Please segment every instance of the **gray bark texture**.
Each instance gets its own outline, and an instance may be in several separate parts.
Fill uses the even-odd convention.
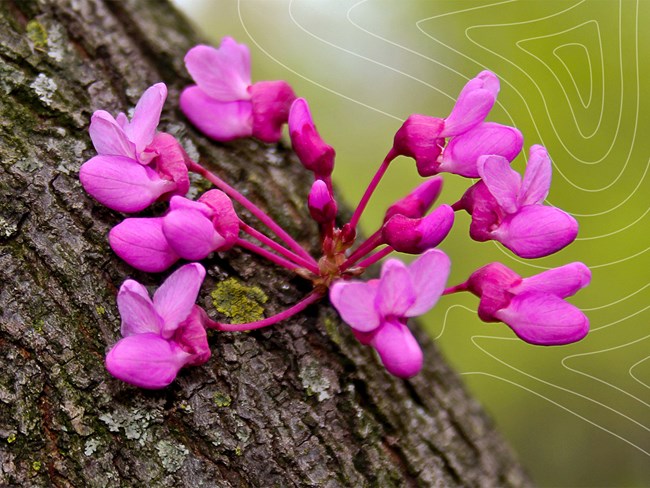
[[[39,487],[205,487],[526,486],[531,484],[502,439],[427,338],[416,331],[427,356],[423,373],[408,382],[387,375],[370,349],[360,345],[326,302],[270,329],[247,333],[210,333],[213,358],[202,367],[183,370],[174,384],[161,391],[143,391],[113,379],[102,364],[107,348],[118,340],[120,322],[115,299],[120,284],[129,276],[154,289],[165,277],[138,272],[120,261],[108,247],[107,232],[124,217],[99,205],[84,192],[77,178],[80,165],[95,154],[87,130],[92,111],[102,108],[114,114],[130,109],[148,86],[162,80],[170,89],[160,128],[177,136],[187,150],[245,192],[306,245],[317,251],[317,228],[308,218],[304,202],[310,179],[286,147],[248,140],[222,145],[208,141],[190,127],[177,108],[179,90],[190,82],[183,66],[183,54],[198,41],[190,26],[169,6],[160,1],[76,0],[1,0],[0,11],[0,486]],[[205,260],[208,275],[198,302],[216,319],[228,320],[216,310],[211,294],[223,280],[231,279],[229,291],[217,292],[227,310],[245,312],[261,300],[267,316],[293,304],[308,292],[310,284],[262,260],[235,250]],[[194,192],[207,188],[197,181]]]

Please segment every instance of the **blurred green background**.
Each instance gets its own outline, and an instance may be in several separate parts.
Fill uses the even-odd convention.
[[[591,332],[581,343],[557,348],[534,347],[521,342],[502,324],[483,324],[476,316],[477,300],[472,296],[449,295],[423,321],[445,354],[493,417],[539,486],[650,486],[650,236],[649,223],[650,107],[648,97],[650,38],[650,0],[619,0],[552,1],[534,0],[488,1],[438,0],[175,0],[214,45],[226,34],[250,45],[253,62],[253,80],[285,79],[309,102],[321,135],[338,150],[335,180],[345,202],[355,206],[390,145],[395,131],[411,112],[445,117],[464,83],[483,69],[493,70],[501,80],[499,100],[489,119],[517,126],[525,135],[525,146],[544,144],[554,160],[554,178],[548,202],[573,214],[582,225],[577,243],[553,256],[532,261],[520,260],[494,243],[475,243],[468,238],[468,217],[459,213],[451,235],[440,247],[452,257],[451,285],[462,281],[476,268],[497,259],[526,276],[579,259],[593,269],[593,283],[571,300],[590,316]],[[403,158],[394,162],[361,224],[367,234],[375,230],[386,206],[420,182],[412,161]],[[447,175],[441,202],[454,203],[469,184],[465,179]],[[526,163],[521,157],[512,164],[520,172]]]

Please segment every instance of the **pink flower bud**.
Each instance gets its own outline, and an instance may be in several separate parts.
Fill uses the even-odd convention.
[[[386,222],[382,228],[382,236],[385,242],[399,252],[419,254],[438,245],[448,234],[453,224],[454,218],[454,211],[449,205],[441,205],[432,213],[422,219],[412,219],[400,214],[395,215]]]
[[[513,295],[509,290],[521,281],[521,277],[501,263],[495,262],[482,267],[474,272],[467,281],[468,289],[477,296],[481,298],[478,310],[479,318],[486,322],[497,322],[501,321],[495,317],[495,313],[499,310],[508,306]]]
[[[287,122],[291,105],[295,99],[295,95],[289,84],[284,81],[263,81],[253,84],[250,88],[253,118],[252,133],[253,136],[265,142],[270,143],[276,142],[280,140],[282,136],[282,125]]]
[[[312,186],[308,199],[308,207],[311,215],[314,220],[320,223],[326,223],[331,222],[335,219],[337,212],[337,205],[325,182],[321,180],[316,180]]]
[[[395,215],[399,214],[411,218],[420,218],[424,216],[438,197],[442,189],[443,179],[440,177],[434,177],[426,181],[418,186],[405,197],[391,205],[387,210],[383,221],[386,222]]]
[[[501,156],[511,161],[519,154],[523,145],[523,136],[516,128],[488,122],[479,125],[471,130],[451,139],[444,151],[438,170],[472,178],[479,177],[477,162],[482,155],[496,155]]]
[[[398,155],[406,156],[415,159],[418,172],[423,177],[434,175],[438,173],[438,156],[440,155],[445,144],[445,140],[441,135],[444,125],[444,121],[438,118],[417,114],[413,114],[407,118],[395,135],[393,145],[393,151]]]
[[[334,165],[335,152],[333,148],[324,142],[320,136],[313,122],[307,102],[302,98],[297,98],[292,105],[288,122],[290,135],[293,148],[304,167],[309,170],[314,172],[319,178],[325,178],[331,175]]]

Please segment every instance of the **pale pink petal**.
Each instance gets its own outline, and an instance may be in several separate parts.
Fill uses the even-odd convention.
[[[123,129],[113,117],[107,111],[99,110],[92,115],[89,131],[91,139],[96,150],[99,155],[121,156],[136,159],[135,144],[129,140]]]
[[[199,130],[212,139],[225,142],[238,138],[251,136],[253,120],[251,102],[247,101],[219,102],[209,97],[197,86],[190,86],[181,93],[180,104],[181,109],[186,116]]]
[[[437,302],[445,288],[450,271],[451,262],[447,255],[441,250],[431,249],[424,253],[409,265],[408,269],[414,289],[416,290],[416,299],[406,312],[404,316],[413,317],[425,313],[432,308]]]
[[[191,209],[180,209],[169,212],[163,219],[163,232],[171,248],[184,259],[192,261],[202,260],[215,250],[224,244],[225,240],[215,230],[211,220],[199,211]]]
[[[118,309],[121,317],[121,333],[124,338],[135,334],[149,333],[160,334],[163,323],[162,319],[155,310],[147,291],[141,284],[133,280],[127,280],[122,285],[118,293],[117,300]]]
[[[480,176],[485,183],[488,189],[506,213],[515,213],[519,208],[517,200],[518,195],[521,184],[521,178],[519,174],[511,168],[510,163],[505,158],[498,156],[481,156],[478,160],[477,166]]]
[[[108,352],[105,363],[110,374],[123,381],[142,388],[151,389],[159,389],[168,386],[175,378],[178,372],[186,363],[191,356],[174,343],[166,340],[155,334],[139,334],[122,339]]]
[[[560,267],[548,270],[531,277],[525,278],[518,284],[510,289],[510,293],[521,294],[527,292],[536,292],[552,294],[562,298],[574,295],[579,290],[589,284],[591,280],[591,272],[587,266],[580,262],[575,262]]]
[[[164,320],[164,327],[161,335],[165,338],[171,337],[180,323],[187,319],[196,301],[198,293],[205,277],[205,269],[198,263],[191,263],[181,267],[168,277],[155,293],[153,299],[155,309]]]
[[[162,231],[162,218],[128,218],[113,228],[109,234],[109,242],[111,247],[117,255],[130,265],[137,269],[148,272],[160,272],[165,270],[180,258],[169,245]]]
[[[395,376],[402,378],[409,378],[416,375],[422,369],[423,359],[422,350],[407,326],[396,320],[390,320],[382,323],[374,335],[370,343],[378,352],[387,371]]]
[[[530,153],[518,199],[520,206],[537,204],[542,202],[548,194],[550,188],[552,171],[551,161],[545,148],[540,145],[535,145],[530,148]]]
[[[89,160],[81,166],[79,174],[80,180],[86,191],[102,204],[112,209],[126,213],[138,212],[148,207],[166,192],[174,189],[175,184],[171,181],[160,178],[157,173],[148,167],[138,164],[135,160],[118,156],[106,156],[100,155]]]
[[[250,89],[252,106],[253,120],[252,132],[253,136],[267,143],[273,143],[279,141],[282,136],[282,127],[288,120],[290,108],[295,99],[295,94],[289,84],[284,81],[264,81],[253,84]]]
[[[375,302],[378,280],[372,280],[368,282],[337,280],[330,288],[329,298],[331,302],[340,314],[342,319],[356,331],[361,332],[369,332],[377,328],[380,323],[379,315],[375,309]]]
[[[146,90],[139,100],[135,108],[133,116],[130,123],[126,129],[127,134],[136,147],[136,151],[138,155],[146,149],[149,144],[153,141],[167,94],[167,89],[165,83],[157,83]]]
[[[494,104],[499,90],[499,82],[497,77],[492,73],[488,71],[483,71],[478,76],[467,83],[461,92],[449,116],[445,119],[443,132],[441,134],[442,137],[449,137],[461,134],[469,130],[484,121]]]
[[[250,65],[250,58],[248,48],[243,44],[238,44],[231,38],[225,37],[218,49],[207,45],[199,45],[189,50],[185,57],[185,63],[188,71],[199,87],[210,97],[217,101],[226,102],[250,99],[248,88],[251,84]]]
[[[523,145],[523,136],[517,129],[490,122],[485,122],[465,133],[450,140],[442,155],[442,159],[437,172],[447,172],[473,178],[479,177],[477,162],[480,156],[487,155],[495,155],[504,157],[509,161],[514,160],[521,150]]]
[[[411,281],[410,273],[404,263],[396,259],[389,259],[383,264],[376,298],[375,299],[375,307],[382,318],[391,316],[396,317],[403,317],[407,310],[412,306],[416,299],[416,291]]]
[[[519,256],[525,258],[536,258],[546,256],[558,251],[574,241],[578,232],[578,224],[574,218],[558,208],[539,205],[524,206],[516,213],[507,217],[495,231],[491,233],[492,237]]]
[[[532,344],[545,345],[557,345],[566,344],[578,341],[585,337],[589,330],[589,321],[582,311],[573,305],[556,296],[542,293],[524,293],[513,298],[507,308],[497,311],[495,316],[509,326],[521,339]]]

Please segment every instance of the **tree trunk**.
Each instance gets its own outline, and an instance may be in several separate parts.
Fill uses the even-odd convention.
[[[177,486],[524,486],[530,483],[497,433],[428,339],[418,332],[427,360],[422,374],[407,382],[387,375],[370,349],[360,345],[330,306],[322,304],[267,330],[245,333],[211,333],[212,358],[205,366],[183,370],[174,384],[162,391],[142,391],[112,378],[103,367],[104,351],[118,339],[120,322],[115,300],[118,287],[128,276],[155,287],[164,277],[137,272],[119,260],[107,245],[107,231],[123,217],[99,205],[83,191],[77,178],[80,165],[95,154],[87,130],[91,113],[100,107],[114,113],[130,108],[149,85],[162,80],[170,89],[160,128],[177,136],[186,149],[250,196],[299,239],[317,251],[317,227],[308,220],[304,202],[310,178],[285,147],[248,140],[225,145],[209,142],[191,128],[177,109],[178,91],[189,82],[183,63],[184,53],[198,41],[190,27],[168,6],[158,1],[78,0],[2,0],[0,8],[0,486],[71,486],[76,487]],[[204,261],[209,272],[199,301],[214,318],[219,317],[211,296],[218,283],[231,278],[229,291],[217,291],[228,299],[268,296],[264,307],[267,315],[292,305],[310,289],[306,282],[244,252],[231,251]]]

